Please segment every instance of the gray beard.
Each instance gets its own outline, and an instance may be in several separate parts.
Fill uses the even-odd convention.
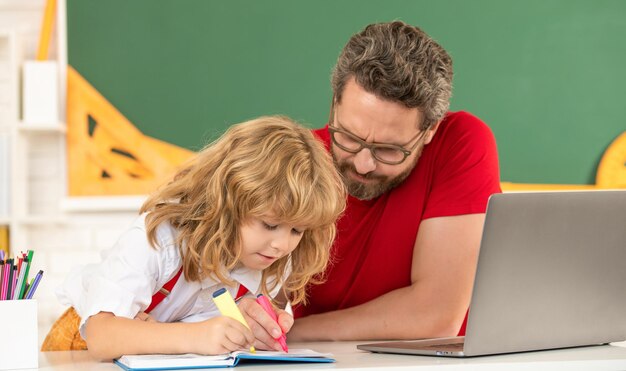
[[[392,178],[369,173],[361,176],[367,179],[377,180],[376,182],[369,184],[359,182],[349,177],[350,172],[358,174],[353,164],[346,162],[339,162],[336,157],[333,150],[331,150],[332,155],[335,165],[342,177],[347,190],[350,195],[360,200],[372,200],[400,185],[409,175],[415,166],[420,154],[416,157],[414,163],[404,171],[398,175]]]

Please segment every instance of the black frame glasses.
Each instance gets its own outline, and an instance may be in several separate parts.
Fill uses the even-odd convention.
[[[338,147],[346,152],[355,154],[359,152],[364,148],[368,149],[374,159],[382,163],[390,165],[398,165],[405,161],[408,156],[410,156],[417,146],[421,141],[417,140],[409,150],[404,147],[418,138],[423,137],[426,131],[420,131],[404,145],[387,144],[379,143],[369,143],[349,131],[339,128],[334,125],[334,110],[335,100],[333,96],[328,123],[329,132],[332,142]],[[380,151],[396,151],[403,154],[402,158],[396,161],[385,159],[380,157]],[[358,148],[347,147],[336,138],[336,134],[340,134],[347,137],[350,140],[359,145]]]

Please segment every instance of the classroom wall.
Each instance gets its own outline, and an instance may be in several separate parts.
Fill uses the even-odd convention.
[[[331,97],[328,75],[347,37],[372,22],[399,19],[422,27],[450,52],[456,64],[452,110],[467,110],[480,116],[492,127],[498,141],[503,181],[530,183],[593,184],[598,161],[609,143],[626,128],[623,87],[626,83],[626,2],[618,0],[441,0],[387,0],[304,1],[282,0],[183,1],[149,0],[68,0],[69,62],[144,133],[195,151],[231,124],[260,115],[284,113],[315,127],[325,124]]]

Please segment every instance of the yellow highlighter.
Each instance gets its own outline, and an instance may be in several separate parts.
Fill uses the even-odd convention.
[[[218,309],[222,315],[230,317],[240,322],[249,329],[250,328],[236,304],[231,295],[225,288],[221,288],[213,293],[213,299]],[[255,353],[255,348],[252,346],[250,349],[251,352]]]

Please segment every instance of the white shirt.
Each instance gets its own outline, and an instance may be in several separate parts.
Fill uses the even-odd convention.
[[[177,230],[168,223],[164,223],[158,226],[156,232],[157,250],[150,245],[147,238],[144,214],[139,217],[130,229],[124,232],[112,248],[102,253],[102,261],[98,264],[91,264],[74,269],[56,293],[60,303],[73,306],[81,318],[80,331],[84,337],[84,324],[89,317],[100,312],[110,312],[119,317],[133,318],[150,305],[152,296],[177,274],[182,265],[182,261],[176,241]],[[187,282],[182,273],[170,294],[149,313],[159,322],[196,322],[220,315],[212,299],[212,293],[219,289],[226,288],[234,298],[240,286],[227,286],[212,278],[206,278],[200,282]],[[246,287],[254,295],[259,294],[262,272],[241,266],[230,271],[230,278]],[[270,294],[274,298],[281,287],[277,286]]]

